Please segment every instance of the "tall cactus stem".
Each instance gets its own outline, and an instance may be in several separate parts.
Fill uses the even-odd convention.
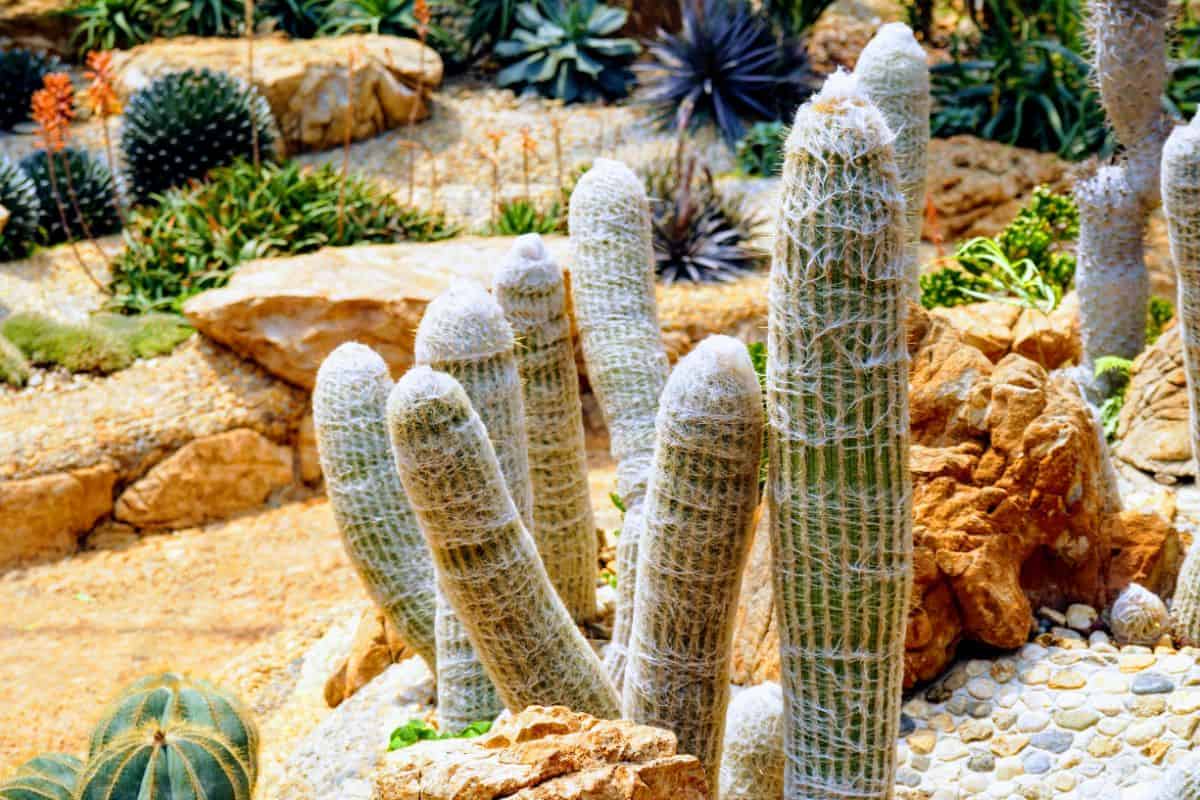
[[[395,471],[387,433],[386,404],[392,383],[386,362],[370,348],[357,343],[345,343],[333,351],[319,368],[313,398],[313,413],[319,455],[330,503],[348,555],[369,593],[404,640],[434,669],[436,665],[434,568],[429,552]]]
[[[905,337],[907,293],[903,208],[889,128],[853,77],[839,72],[798,112],[786,145],[777,233],[769,286],[768,370],[769,460],[768,492],[785,705],[785,798],[890,798],[893,792],[907,611],[912,580],[911,481],[909,472],[908,359]]]
[[[600,661],[583,636],[553,588],[533,541],[510,495],[488,432],[460,384],[448,375],[420,365],[409,371],[395,386],[388,403],[389,425],[398,471],[433,554],[442,587],[486,671],[509,710],[516,712],[530,705],[561,705],[602,718],[615,718],[619,712],[618,696]]]
[[[570,198],[569,223],[571,234],[573,299],[589,381],[596,395],[611,438],[611,452],[617,462],[617,490],[627,511],[617,549],[618,597],[612,642],[605,661],[619,688],[622,683],[633,616],[638,547],[644,524],[643,506],[654,445],[654,422],[659,398],[670,368],[661,338],[655,297],[650,213],[645,189],[635,174],[622,163],[599,158],[580,180]]]
[[[783,794],[785,762],[783,747],[783,700],[780,685],[771,681],[741,691],[730,703],[727,715],[724,751],[720,771],[720,800],[778,800]]]
[[[588,481],[585,437],[576,368],[561,267],[551,259],[537,233],[519,237],[494,278],[495,295],[516,337],[516,358],[523,393],[528,449],[529,471],[533,494],[533,534],[550,579],[575,620],[581,624],[596,617],[597,539]]]
[[[677,734],[680,751],[697,756],[707,771],[711,793],[716,794],[730,681],[730,660],[734,620],[742,573],[752,539],[758,496],[758,474],[762,451],[763,417],[761,391],[746,345],[728,336],[709,336],[675,366],[663,391],[658,412],[656,445],[646,511],[646,526],[639,549],[635,610],[623,696],[623,715],[637,722],[665,727]]]
[[[855,68],[855,74],[867,96],[880,111],[896,138],[893,144],[901,189],[904,197],[910,279],[910,298],[919,299],[919,265],[917,249],[920,242],[924,218],[931,101],[930,77],[926,54],[907,25],[897,22],[883,25],[862,51]]]

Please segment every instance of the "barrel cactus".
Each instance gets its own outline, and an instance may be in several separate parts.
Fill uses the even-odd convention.
[[[730,703],[727,715],[723,756],[720,771],[720,800],[779,800],[783,795],[784,769],[783,732],[783,701],[781,688],[778,683],[768,682],[741,691]]]
[[[12,776],[0,783],[0,800],[74,800],[76,787],[83,764],[79,759],[71,755],[60,753],[39,755],[20,765]]]
[[[386,427],[386,402],[392,383],[386,362],[368,346],[346,342],[333,351],[320,366],[313,395],[313,418],[321,464],[329,499],[347,554],[369,593],[405,641],[435,670],[435,578],[432,559],[395,471]]]
[[[30,250],[37,237],[41,211],[37,190],[32,181],[15,163],[0,156],[0,204],[8,213],[8,219],[0,229],[0,262],[24,257]]]
[[[1137,583],[1132,583],[1120,592],[1110,611],[1111,629],[1118,642],[1125,644],[1154,645],[1168,629],[1168,614],[1165,604],[1159,596]]]
[[[80,777],[75,800],[113,800],[117,798],[136,798],[140,800],[250,800],[253,794],[255,769],[251,757],[228,741],[223,735],[209,726],[175,720],[165,724],[151,722],[116,736],[101,750],[90,757]]]
[[[904,199],[911,289],[913,300],[919,298],[917,247],[920,241],[924,216],[928,142],[930,137],[930,78],[926,55],[908,26],[898,22],[883,25],[862,51],[855,67],[855,74],[871,102],[879,109],[896,138],[893,145]]]
[[[114,177],[105,162],[85,150],[68,147],[54,155],[54,177],[52,181],[46,150],[38,150],[28,155],[19,162],[20,169],[32,180],[38,198],[40,239],[43,244],[54,244],[114,233],[121,228],[121,219],[113,203]]]
[[[579,624],[591,620],[596,614],[597,543],[587,475],[587,460],[579,387],[561,267],[551,259],[537,233],[520,237],[495,275],[495,293],[518,343],[515,354],[522,387],[528,443],[529,472],[533,491],[533,535],[552,583],[574,618]]]
[[[706,769],[711,791],[715,796],[730,683],[730,655],[734,620],[742,573],[752,539],[757,505],[763,422],[761,390],[745,344],[725,335],[706,338],[676,365],[663,391],[657,418],[657,436],[649,494],[646,503],[646,527],[640,544],[634,618],[623,690],[622,715],[639,723],[661,726],[677,733],[680,752],[696,755]]]
[[[458,380],[420,365],[409,371],[394,387],[388,403],[389,426],[398,470],[433,554],[442,588],[467,632],[476,653],[508,709],[515,712],[531,705],[562,705],[603,719],[619,716],[618,696],[598,659],[553,588],[523,519],[514,503],[488,432]]]
[[[618,603],[607,665],[619,688],[622,683],[632,622],[639,540],[644,526],[643,509],[654,445],[654,426],[659,396],[666,381],[669,365],[659,327],[655,295],[650,210],[643,184],[627,166],[615,161],[599,158],[572,191],[569,210],[572,257],[572,288],[576,318],[589,379],[610,433],[612,454],[617,462],[617,491],[627,511],[618,543]]]
[[[841,72],[830,77],[819,94],[799,109],[786,144],[774,257],[769,284],[767,391],[769,459],[768,493],[785,708],[786,798],[886,798],[892,796],[901,695],[905,628],[912,577],[911,478],[909,473],[908,360],[905,336],[908,284],[903,207],[889,127],[853,77]]]
[[[0,130],[7,131],[30,117],[32,96],[34,92],[42,88],[45,75],[65,71],[66,67],[58,58],[52,55],[21,48],[14,48],[0,51]]]
[[[278,137],[271,111],[265,99],[252,87],[229,74],[205,69],[192,69],[163,75],[133,94],[126,107],[120,144],[133,196],[137,202],[145,202],[150,196],[204,177],[211,169],[233,163],[237,159],[251,160],[256,143],[261,158],[269,158],[275,153]]]

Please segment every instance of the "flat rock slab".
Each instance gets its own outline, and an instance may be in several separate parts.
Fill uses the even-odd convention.
[[[290,40],[275,35],[254,40],[253,83],[268,101],[289,150],[319,150],[342,145],[348,110],[353,109],[351,139],[358,141],[429,116],[428,97],[442,81],[442,61],[436,52],[415,40],[369,33],[308,40]],[[115,55],[119,92],[124,98],[166,73],[192,68],[206,68],[229,72],[245,79],[246,41],[232,38],[177,37],[155,41]],[[355,64],[352,83],[347,78],[352,52]]]

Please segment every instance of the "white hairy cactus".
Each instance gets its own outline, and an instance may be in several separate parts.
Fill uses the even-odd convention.
[[[1137,583],[1131,583],[1120,592],[1110,611],[1110,622],[1112,631],[1117,640],[1123,644],[1151,645],[1156,643],[1167,630],[1168,624],[1168,614],[1165,604],[1159,596]]]
[[[728,706],[723,755],[720,770],[720,783],[719,800],[778,800],[783,796],[784,770],[783,698],[780,685],[771,681],[740,691]]]
[[[1177,644],[1181,646],[1200,646],[1200,543],[1193,542],[1185,557],[1177,579],[1175,592],[1171,600],[1170,611],[1170,626]]]
[[[893,144],[901,189],[904,196],[910,278],[909,290],[913,299],[919,298],[917,247],[920,241],[924,216],[931,99],[930,78],[926,54],[907,25],[896,22],[883,25],[862,51],[855,67],[855,74],[871,102],[879,109],[896,138]]]
[[[348,555],[369,593],[403,639],[435,670],[437,663],[435,653],[435,572],[428,549],[396,474],[389,445],[385,412],[392,381],[385,361],[368,347],[357,343],[345,343],[333,351],[320,366],[313,395],[313,414],[319,455],[330,503]]]
[[[838,72],[798,112],[786,144],[769,298],[767,390],[769,461],[768,491],[785,711],[785,798],[890,798],[893,793],[907,614],[912,581],[911,477],[909,471],[908,356],[906,345],[907,283],[902,200],[888,126],[852,76]]]
[[[657,417],[657,437],[638,564],[635,609],[623,695],[622,715],[637,722],[663,727],[676,732],[680,752],[697,756],[707,771],[711,793],[716,792],[729,687],[730,655],[734,620],[742,573],[751,542],[757,504],[763,421],[761,390],[745,344],[729,336],[710,336],[676,364],[663,390]]]
[[[572,254],[572,289],[576,316],[588,375],[610,434],[612,454],[617,462],[617,490],[627,511],[618,545],[618,599],[613,635],[607,658],[608,667],[619,688],[622,683],[636,587],[637,548],[644,525],[643,505],[654,444],[654,422],[659,398],[670,367],[661,339],[656,306],[649,205],[642,183],[628,167],[616,161],[600,158],[580,180],[570,198],[569,220]]]
[[[1193,753],[1186,756],[1170,768],[1155,790],[1152,796],[1154,800],[1200,800],[1200,756]]]
[[[1167,224],[1170,250],[1176,274],[1177,292],[1176,314],[1180,324],[1190,409],[1191,443],[1194,457],[1200,457],[1200,114],[1188,124],[1175,129],[1164,147],[1161,180],[1163,209]]]
[[[493,279],[496,296],[517,340],[516,357],[523,392],[529,468],[533,497],[533,534],[550,579],[577,623],[590,621],[596,614],[597,539],[587,474],[587,461],[578,376],[567,315],[562,269],[552,260],[537,233],[519,237]]]
[[[418,365],[399,380],[388,401],[388,421],[398,472],[433,555],[442,589],[469,637],[476,654],[509,710],[515,713],[530,705],[562,705],[603,719],[619,716],[618,696],[603,667],[554,590],[529,533],[511,497],[489,435],[461,385],[452,376]]]

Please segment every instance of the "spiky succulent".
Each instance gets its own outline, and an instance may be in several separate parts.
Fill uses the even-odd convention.
[[[798,102],[812,93],[804,51],[793,40],[780,38],[769,19],[744,0],[684,0],[682,29],[676,34],[666,34],[648,48],[653,61],[644,67],[645,98],[654,108],[660,124],[673,128],[686,118],[691,125],[714,124],[731,147],[744,136],[747,120],[776,119],[791,112]]]
[[[589,0],[542,0],[538,3],[523,3],[516,8],[516,26],[511,38],[497,44],[493,53],[506,64],[498,76],[498,84],[516,89],[533,88],[544,96],[558,98],[568,102],[618,99],[627,95],[636,78],[629,66],[641,49],[633,39],[612,37],[624,24],[629,14],[626,10]]]
[[[113,233],[120,229],[121,221],[113,200],[114,177],[104,161],[85,150],[68,147],[54,155],[53,181],[47,151],[38,150],[22,159],[18,164],[33,183],[39,203],[39,240],[44,244],[54,244]]]
[[[766,177],[777,176],[781,170],[783,159],[783,147],[787,129],[781,121],[761,121],[752,125],[738,143],[736,153],[738,168],[747,175]]]
[[[226,73],[202,69],[169,73],[134,93],[127,106],[121,143],[132,194],[137,202],[144,202],[152,195],[203,177],[213,168],[230,164],[239,158],[253,159],[256,129],[259,156],[266,160],[274,156],[278,136],[269,106],[255,89]]]
[[[8,213],[8,219],[0,231],[0,262],[25,257],[36,238],[40,216],[40,205],[34,184],[26,174],[14,163],[5,158],[0,158],[0,204]]]
[[[10,130],[17,124],[29,118],[33,92],[41,88],[45,74],[62,71],[64,67],[61,61],[54,56],[20,48],[0,51],[0,130]]]

